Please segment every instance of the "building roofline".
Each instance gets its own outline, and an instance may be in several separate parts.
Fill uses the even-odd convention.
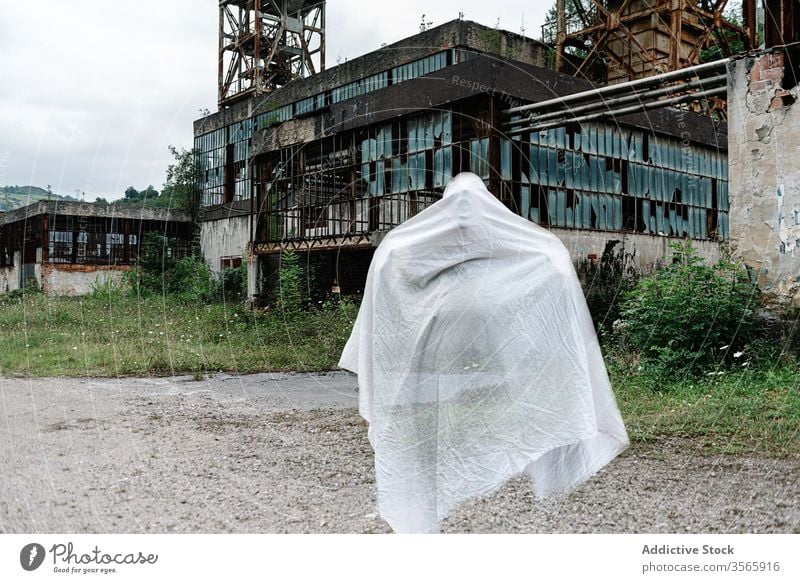
[[[248,98],[194,122],[194,135],[201,135],[216,128],[239,122],[314,95],[328,91],[448,49],[460,48],[509,58],[509,54],[526,63],[535,52],[549,47],[540,41],[510,31],[488,27],[473,21],[456,19],[371,51],[309,77],[296,80],[269,94]]]
[[[49,201],[43,200],[0,214],[0,225],[5,225],[46,214],[74,216],[103,217],[118,219],[151,220],[183,222],[190,222],[191,218],[188,212],[178,209],[171,209],[133,205],[122,205],[53,200]]]
[[[494,95],[503,109],[524,103],[534,103],[551,98],[555,95],[568,95],[595,87],[590,81],[562,74],[549,69],[505,59],[496,59],[489,55],[478,55],[471,60],[453,65],[439,71],[332,105],[324,110],[254,131],[251,145],[253,156],[362,127],[383,123],[403,115],[415,115],[422,111],[448,107],[452,104],[483,95]],[[641,129],[649,133],[670,136],[715,148],[727,148],[726,123],[688,111],[669,108],[655,110],[629,114],[615,118],[596,120],[601,124],[617,124]],[[461,80],[469,82],[462,86]],[[395,104],[404,104],[401,109]],[[565,125],[572,123],[566,119]]]

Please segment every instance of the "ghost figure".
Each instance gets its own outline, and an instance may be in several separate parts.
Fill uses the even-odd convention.
[[[514,213],[492,196],[478,176],[463,172],[450,183],[442,199],[391,231],[378,246],[369,270],[363,301],[338,366],[358,374],[360,413],[369,424],[368,437],[374,451],[379,514],[398,532],[434,532],[461,502],[497,490],[508,479],[523,473],[529,475],[536,498],[568,493],[605,466],[628,445],[628,436],[616,405],[588,309],[568,252],[555,235]]]

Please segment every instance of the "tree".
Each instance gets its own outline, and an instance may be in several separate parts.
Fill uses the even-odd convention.
[[[133,186],[129,186],[125,191],[125,199],[129,201],[136,201],[140,199],[140,194]]]
[[[577,17],[581,17],[589,13],[592,5],[590,0],[565,0],[565,16],[567,23]],[[546,13],[545,22],[547,24],[555,24],[557,20],[557,5],[555,2]],[[587,22],[583,24],[589,25],[589,23]]]
[[[97,204],[103,204],[108,205],[109,203],[105,198],[101,197],[96,197],[95,202]]]
[[[139,192],[140,198],[145,200],[158,198],[159,193],[152,185],[148,185],[148,187],[144,190]]]
[[[591,0],[565,0],[565,24],[568,30],[575,28],[577,23],[582,23],[583,26],[587,27],[591,25],[594,12],[594,8]],[[543,30],[544,42],[556,43],[558,13],[557,15],[557,3],[554,2],[546,14],[544,26],[547,32]],[[579,58],[585,58],[588,53],[589,47],[579,48],[575,46],[568,45],[564,47],[564,52],[568,55],[572,55]]]
[[[729,47],[731,54],[737,54],[745,51],[745,38],[735,32],[725,28],[714,28],[715,36],[715,40],[705,48],[700,51],[700,62],[709,62],[721,59],[727,56],[725,48]],[[739,27],[743,26],[742,6],[741,2],[731,2],[727,6],[723,14],[723,19],[732,24]]]
[[[196,150],[179,149],[170,145],[169,150],[175,161],[168,166],[166,181],[162,190],[162,197],[168,201],[171,206],[185,210],[190,214],[195,231],[199,229],[200,194],[198,186],[200,174],[200,169]]]

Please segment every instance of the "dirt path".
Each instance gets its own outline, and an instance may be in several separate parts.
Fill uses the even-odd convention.
[[[221,375],[199,382],[187,378],[90,380],[84,379],[0,379],[0,532],[128,532],[133,533],[196,532],[388,532],[388,527],[375,513],[372,453],[366,438],[366,427],[355,410],[357,399],[355,378],[339,372],[325,375]],[[536,505],[524,480],[513,480],[494,495],[463,505],[444,525],[445,532],[800,532],[800,460],[776,460],[742,456],[701,456],[689,441],[633,446],[600,474],[567,499]]]

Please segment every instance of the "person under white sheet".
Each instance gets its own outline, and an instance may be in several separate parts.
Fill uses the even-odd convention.
[[[510,478],[526,472],[537,498],[568,493],[596,473],[628,445],[627,434],[613,395],[589,312],[568,252],[555,235],[510,211],[489,193],[480,177],[464,172],[452,180],[440,201],[391,231],[380,244],[370,265],[363,301],[338,366],[358,374],[360,413],[369,424],[368,436],[375,453],[378,511],[396,532],[437,532],[441,523],[461,502],[494,491]]]

